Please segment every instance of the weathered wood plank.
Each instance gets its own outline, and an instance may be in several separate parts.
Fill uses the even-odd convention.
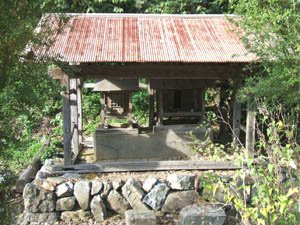
[[[70,104],[69,85],[69,76],[65,74],[63,74],[62,82],[61,83],[64,90],[62,93],[63,101],[63,127],[64,147],[64,165],[71,165],[72,163],[71,141],[71,121]]]
[[[184,161],[183,159],[179,161],[141,161],[119,162],[106,162],[90,164],[80,164],[69,166],[57,166],[53,168],[53,171],[63,173],[71,171],[78,173],[95,173],[118,172],[123,172],[128,171],[126,172],[141,171],[152,171],[175,170],[223,170],[240,169],[240,167],[236,166],[232,160],[231,162],[222,160],[208,161],[210,160],[200,160],[194,161],[188,160]]]

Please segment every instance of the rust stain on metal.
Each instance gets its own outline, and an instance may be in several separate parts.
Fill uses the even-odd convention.
[[[234,26],[228,22],[225,16],[196,15],[194,16],[166,15],[116,14],[70,14],[69,25],[59,34],[55,37],[56,41],[47,52],[48,56],[53,57],[58,56],[62,61],[71,62],[189,62],[193,63],[210,62],[249,62],[255,59],[254,55],[249,55],[244,47],[237,34],[231,31]],[[35,53],[40,54],[45,50],[41,49]]]

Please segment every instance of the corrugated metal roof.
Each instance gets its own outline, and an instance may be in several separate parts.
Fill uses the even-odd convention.
[[[220,63],[229,62],[249,62],[255,59],[254,55],[248,54],[237,34],[232,31],[233,25],[229,23],[224,15],[165,15],[143,14],[66,14],[70,17],[69,24],[61,33],[56,36],[56,41],[47,52],[48,56],[53,57],[60,56],[62,61],[83,63],[81,62],[188,62],[193,63],[216,62]]]

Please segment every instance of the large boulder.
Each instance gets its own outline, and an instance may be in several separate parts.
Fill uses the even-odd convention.
[[[166,212],[174,213],[178,212],[185,207],[192,204],[196,203],[199,197],[199,195],[193,190],[189,190],[191,191],[182,191],[170,193],[167,197],[161,211]]]
[[[75,206],[76,201],[74,196],[70,197],[67,197],[61,198],[56,201],[56,211],[69,211],[73,210],[73,209]]]
[[[144,192],[141,187],[141,183],[136,180],[137,179],[132,178],[128,180],[122,188],[122,193],[123,195],[130,204],[133,209],[140,210],[148,210],[148,208],[142,201],[143,196],[144,198]]]
[[[147,210],[129,210],[125,212],[125,217],[126,225],[155,225],[157,224],[155,215],[153,211]]]
[[[116,190],[112,190],[109,194],[107,199],[108,207],[112,210],[121,215],[124,215],[125,211],[129,209],[130,209],[130,205],[128,201],[117,191]]]
[[[221,206],[215,205],[209,205],[195,204],[193,205],[187,206],[181,210],[179,217],[179,225],[223,225],[226,218],[226,216],[225,212],[222,208]]]
[[[81,209],[86,210],[89,208],[90,196],[91,186],[91,182],[89,181],[80,181],[76,183],[74,187],[74,193],[75,197],[78,202]]]
[[[52,192],[42,189],[38,188],[35,184],[29,183],[24,187],[23,195],[25,208],[25,211],[30,212],[35,212],[33,213],[40,212],[53,212],[55,209],[55,200],[56,200],[54,192]]]
[[[154,186],[148,194],[144,197],[143,202],[155,210],[160,210],[164,203],[168,193],[170,189],[165,183],[161,182],[160,182]]]
[[[95,195],[97,196],[94,196],[91,202],[91,211],[94,217],[97,222],[102,222],[106,217],[107,212],[106,209],[105,204],[104,204],[102,199],[101,199],[100,195]]]
[[[172,189],[177,190],[193,190],[195,187],[195,175],[188,175],[174,174],[170,174],[167,179],[169,183],[169,185]]]

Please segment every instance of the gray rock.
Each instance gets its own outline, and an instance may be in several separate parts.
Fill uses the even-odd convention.
[[[212,184],[212,187],[208,188],[208,187],[203,189],[202,193],[202,197],[206,199],[211,202],[215,202],[226,203],[226,194],[221,185],[217,183],[216,184]]]
[[[75,202],[75,197],[73,196],[71,197],[67,197],[61,198],[56,201],[56,211],[68,211],[73,210],[73,209],[75,206],[76,200]]]
[[[74,189],[74,193],[75,197],[78,202],[81,209],[86,210],[89,208],[90,195],[91,187],[91,182],[87,181],[80,181],[76,183],[75,184]]]
[[[83,221],[87,221],[93,217],[90,211],[78,210],[76,211],[65,211],[61,213],[61,220],[62,220],[68,223],[68,224],[72,224],[73,221],[75,223]]]
[[[112,189],[112,184],[109,182],[105,182],[104,180],[103,184],[103,188],[100,194],[101,198],[107,199],[105,198],[107,198],[109,193]]]
[[[35,177],[35,179],[45,179],[49,177],[53,176],[53,174],[47,171],[43,171],[42,170],[38,171]]]
[[[122,193],[123,195],[130,204],[133,209],[138,210],[148,210],[148,207],[143,203],[141,199],[142,199],[144,195],[144,191],[142,190],[140,182],[133,178],[132,178],[128,180],[122,188]]]
[[[196,204],[185,207],[180,213],[179,218],[179,225],[223,225],[226,218],[226,215],[222,207],[214,205],[207,205]]]
[[[125,211],[129,209],[130,209],[130,205],[128,201],[118,192],[116,190],[112,190],[109,194],[107,199],[108,207],[112,210],[121,215],[124,215]]]
[[[54,192],[50,192],[46,190],[38,188],[37,186],[31,183],[28,183],[24,188],[23,194],[25,209],[25,211],[30,212],[35,212],[33,213],[40,212],[53,212],[55,209],[55,196]]]
[[[143,189],[147,192],[149,192],[152,188],[157,182],[158,180],[155,178],[149,178],[145,180],[143,185]]]
[[[115,190],[119,190],[124,184],[125,183],[121,180],[116,180],[112,182],[113,189]]]
[[[99,193],[101,190],[103,186],[103,183],[100,181],[95,180],[91,182],[93,183],[92,184],[91,195],[95,195]]]
[[[162,208],[161,211],[166,212],[174,213],[178,212],[185,207],[192,204],[196,203],[199,198],[199,195],[193,190],[189,190],[191,191],[183,191],[171,193],[168,195]]]
[[[129,210],[125,212],[125,217],[126,225],[156,225],[157,223],[155,215],[153,211],[147,210],[140,211],[138,210]]]
[[[169,183],[171,188],[175,190],[193,190],[195,187],[195,175],[186,175],[174,174],[170,174],[167,179]]]
[[[101,199],[100,195],[95,195],[97,196],[94,196],[91,202],[91,211],[94,217],[97,222],[102,222],[106,217],[106,208],[104,204],[102,199]]]
[[[157,210],[161,209],[164,203],[168,193],[170,189],[165,183],[161,182],[160,182],[154,186],[148,194],[144,197],[143,202],[152,208],[152,209]]]
[[[49,191],[54,191],[57,185],[58,185],[62,183],[66,182],[66,179],[61,177],[49,177],[45,179],[36,179],[34,180],[34,184],[40,187]]]
[[[73,183],[69,182],[66,182],[61,184],[57,186],[56,185],[56,189],[55,192],[57,197],[66,197],[71,196],[73,195],[74,187]]]
[[[41,224],[55,224],[59,219],[59,213],[55,212],[47,213],[37,213],[25,212],[25,214],[22,221],[21,225]]]
[[[227,183],[231,182],[233,179],[232,177],[225,175],[221,175],[220,178],[222,182]]]

